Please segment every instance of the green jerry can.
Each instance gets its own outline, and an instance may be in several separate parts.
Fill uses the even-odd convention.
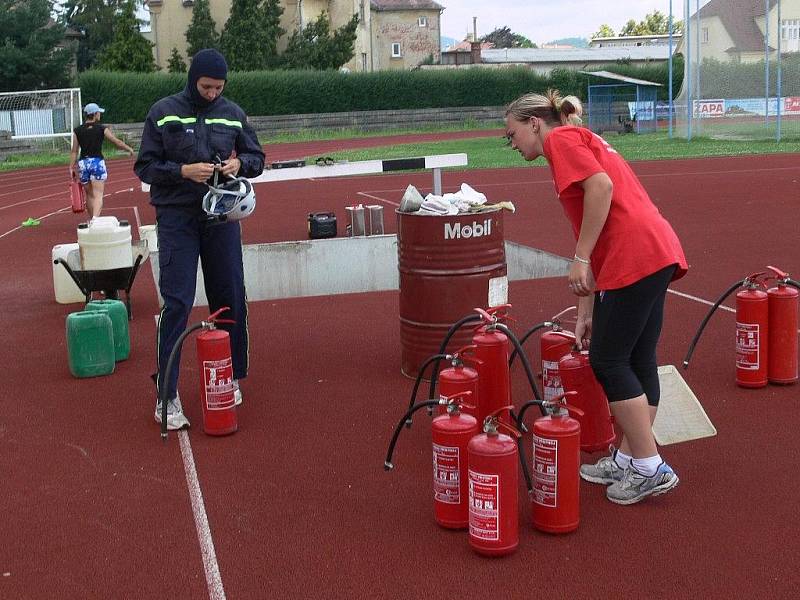
[[[85,307],[85,311],[97,311],[107,313],[111,320],[113,333],[115,361],[119,362],[128,358],[130,354],[130,345],[128,315],[126,307],[123,301],[112,299],[105,299],[101,300],[93,300],[87,303]]]
[[[115,365],[114,339],[111,319],[107,313],[99,311],[83,311],[69,314],[66,320],[66,330],[69,368],[73,376],[80,378],[99,376],[113,373]]]

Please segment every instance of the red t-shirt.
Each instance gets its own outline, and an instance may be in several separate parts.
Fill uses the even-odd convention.
[[[570,221],[577,241],[583,217],[584,191],[580,184],[595,173],[606,172],[613,184],[612,200],[608,216],[590,258],[597,290],[616,289],[627,286],[672,264],[679,265],[672,280],[682,277],[689,270],[681,245],[674,231],[655,206],[628,164],[606,141],[586,128],[562,126],[552,130],[544,142],[544,154],[550,166],[556,190],[565,213]]]

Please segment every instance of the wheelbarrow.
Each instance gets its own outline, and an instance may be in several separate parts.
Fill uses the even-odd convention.
[[[125,303],[130,321],[132,317],[130,298],[130,291],[141,263],[150,255],[146,241],[138,240],[132,242],[133,266],[98,270],[83,270],[79,252],[75,251],[69,253],[66,259],[58,258],[54,260],[54,264],[61,264],[83,294],[88,303],[91,299],[93,292],[102,292],[107,299],[119,299],[119,290],[125,291]]]

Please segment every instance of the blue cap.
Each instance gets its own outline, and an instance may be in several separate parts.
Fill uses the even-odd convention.
[[[97,113],[102,113],[106,110],[102,108],[96,103],[88,103],[84,109],[84,113],[89,115]]]

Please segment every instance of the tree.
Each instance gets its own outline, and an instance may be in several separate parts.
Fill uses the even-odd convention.
[[[127,0],[123,6],[121,12],[117,17],[114,24],[114,36],[111,43],[101,51],[97,65],[100,69],[114,71],[151,72],[157,69],[152,52],[153,44],[144,38],[139,30],[139,22],[135,14],[136,0]]]
[[[128,0],[66,0],[61,7],[59,20],[62,24],[81,32],[82,36],[79,42],[76,61],[78,70],[82,71],[93,67],[96,63],[100,53],[113,40],[114,23],[117,14]]]
[[[600,37],[616,37],[614,30],[610,26],[606,24],[602,24],[599,30],[590,37],[593,39]]]
[[[653,13],[647,14],[641,22],[637,23],[631,19],[625,24],[620,33],[620,36],[641,35],[663,35],[669,33],[669,17],[658,11],[654,11]],[[682,21],[673,21],[673,33],[682,33],[683,25]]]
[[[214,48],[219,49],[219,36],[216,30],[216,25],[211,16],[210,9],[209,0],[196,0],[193,9],[191,22],[185,33],[186,40],[188,45],[187,50],[187,55],[191,57],[199,51],[205,48]]]
[[[537,46],[526,37],[520,34],[513,33],[508,26],[497,28],[490,33],[480,38],[480,42],[488,42],[493,44],[495,48],[536,48]]]
[[[286,49],[282,57],[282,67],[290,69],[311,69],[324,70],[340,68],[354,56],[354,46],[356,38],[356,31],[359,21],[359,15],[355,13],[349,22],[331,33],[330,26],[330,21],[327,13],[323,11],[317,19],[309,23],[300,31],[295,31],[290,38]]]
[[[168,72],[173,73],[185,73],[187,70],[187,66],[185,62],[176,47],[173,47],[168,63]]]
[[[51,21],[50,16],[53,9],[53,0],[0,0],[0,80],[3,91],[10,91],[64,87],[69,83],[68,67],[72,59],[72,49],[60,46],[64,38],[64,27]]]
[[[278,62],[277,41],[285,31],[279,25],[283,10],[279,0],[233,0],[230,16],[223,29],[220,40],[221,49],[227,60],[230,69],[234,71],[261,70],[274,66]]]

